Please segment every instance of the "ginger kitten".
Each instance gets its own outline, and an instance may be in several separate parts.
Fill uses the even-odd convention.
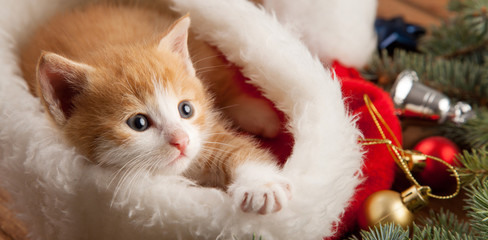
[[[243,211],[264,214],[280,211],[291,196],[291,186],[288,180],[281,175],[274,158],[268,151],[258,148],[255,141],[232,130],[213,108],[211,98],[197,76],[189,54],[187,42],[190,19],[187,15],[175,21],[171,13],[163,13],[135,7],[123,6],[94,5],[55,17],[39,30],[21,52],[21,68],[32,93],[40,98],[50,118],[62,133],[67,141],[92,162],[111,169],[118,174],[122,171],[125,176],[143,171],[147,174],[182,174],[206,186],[216,186],[227,191]]]

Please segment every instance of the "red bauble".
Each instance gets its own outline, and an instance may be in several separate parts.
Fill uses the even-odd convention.
[[[418,175],[421,184],[430,186],[434,191],[438,190],[442,191],[451,188],[457,184],[455,179],[448,170],[447,166],[430,158],[428,158],[425,163],[425,167]],[[460,152],[459,147],[450,140],[444,137],[435,136],[424,139],[417,144],[414,149],[424,154],[436,157],[441,159],[453,166],[457,166],[459,165],[456,159],[456,155]]]

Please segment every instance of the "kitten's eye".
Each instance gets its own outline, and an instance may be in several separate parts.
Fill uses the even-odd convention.
[[[192,117],[194,112],[193,107],[190,102],[186,101],[183,101],[179,103],[178,107],[180,115],[183,118],[188,118]]]
[[[149,126],[149,122],[147,117],[141,114],[137,114],[137,115],[130,117],[127,121],[128,126],[132,128],[133,130],[138,131],[145,131]]]

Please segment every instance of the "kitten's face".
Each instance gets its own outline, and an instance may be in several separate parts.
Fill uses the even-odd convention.
[[[117,49],[117,53],[99,62],[104,63],[90,74],[88,88],[74,102],[76,108],[66,125],[65,131],[70,139],[87,155],[98,163],[106,165],[116,165],[120,167],[144,167],[167,173],[179,173],[183,171],[199,152],[204,136],[211,125],[209,121],[209,104],[202,86],[199,80],[188,72],[173,54],[168,53],[161,56],[159,52],[149,51],[144,51],[140,49]]]
[[[42,54],[38,68],[38,76],[42,100],[52,118],[63,130],[68,140],[83,154],[96,163],[128,170],[147,169],[160,173],[178,174],[185,170],[199,152],[208,130],[212,128],[213,116],[209,106],[211,105],[200,81],[195,77],[195,73],[188,54],[187,41],[189,18],[186,16],[176,22],[158,44],[144,43],[127,46],[112,46],[106,49],[96,51],[80,62],[76,62],[51,53]]]

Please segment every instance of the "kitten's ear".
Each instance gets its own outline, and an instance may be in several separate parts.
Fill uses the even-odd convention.
[[[40,90],[40,96],[44,104],[47,108],[50,114],[58,125],[63,126],[69,118],[70,118],[74,108],[73,103],[74,98],[80,93],[86,85],[88,81],[87,74],[95,69],[87,65],[75,62],[53,53],[42,53],[37,66],[37,78],[39,82]]]
[[[183,59],[187,69],[191,75],[195,76],[195,70],[192,63],[189,53],[188,48],[188,33],[190,24],[190,20],[189,13],[176,21],[169,29],[165,35],[160,41],[158,46],[158,50],[163,49],[169,49],[173,52],[179,54]]]

